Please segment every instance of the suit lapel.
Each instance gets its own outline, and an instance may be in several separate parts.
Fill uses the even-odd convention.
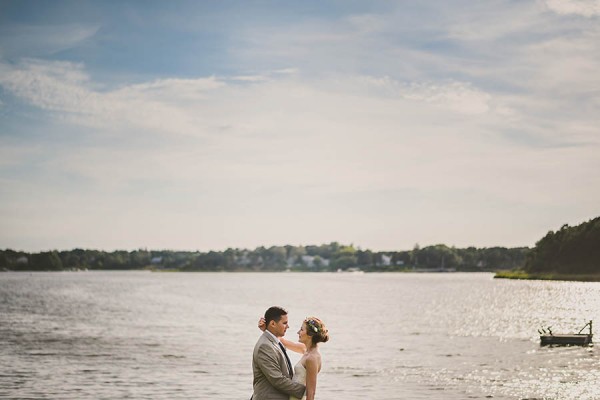
[[[287,367],[287,363],[285,359],[285,356],[280,348],[278,344],[279,342],[270,334],[265,331],[263,334],[263,336],[272,346],[276,352],[279,356],[279,366],[281,370],[284,375],[289,377],[289,372]]]
[[[263,334],[263,335],[271,344],[276,351],[283,356],[283,355],[278,345],[278,343],[273,336],[265,331]]]

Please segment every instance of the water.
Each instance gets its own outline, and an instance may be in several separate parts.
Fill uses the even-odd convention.
[[[68,272],[60,273],[0,273],[0,399],[249,399],[251,392],[251,352],[259,333],[255,323],[268,306],[278,304],[288,308],[291,327],[286,337],[293,340],[303,318],[313,314],[325,320],[332,339],[321,346],[324,363],[318,382],[317,399],[330,399],[600,399],[600,356],[596,347],[540,347],[536,329],[553,324],[553,332],[579,330],[589,319],[600,322],[600,283],[588,283],[493,280],[491,274],[428,274],[188,273],[110,272]]]

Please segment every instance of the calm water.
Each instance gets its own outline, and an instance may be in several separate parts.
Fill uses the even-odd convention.
[[[600,360],[598,348],[540,348],[536,329],[552,324],[554,332],[579,330],[590,318],[600,326],[600,283],[538,282],[494,280],[490,274],[314,274],[302,273],[258,274],[112,272],[72,272],[66,273],[0,273],[0,399],[249,399],[251,392],[251,352],[259,333],[255,323],[267,307],[276,303],[289,309],[291,326],[286,337],[293,339],[303,317],[316,314],[328,324],[332,340],[321,347],[324,361],[317,392],[317,399],[600,399]]]

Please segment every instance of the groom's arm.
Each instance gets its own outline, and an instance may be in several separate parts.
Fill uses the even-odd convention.
[[[273,348],[268,344],[263,344],[258,349],[257,357],[258,365],[264,375],[273,387],[280,391],[301,399],[305,391],[305,386],[299,382],[295,382],[291,379],[283,375],[280,368],[279,361]]]

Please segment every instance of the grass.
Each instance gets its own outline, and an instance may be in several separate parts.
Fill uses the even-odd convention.
[[[494,278],[503,279],[533,280],[571,281],[600,282],[600,274],[570,274],[547,272],[549,273],[530,273],[520,270],[515,270],[511,271],[497,271]]]

